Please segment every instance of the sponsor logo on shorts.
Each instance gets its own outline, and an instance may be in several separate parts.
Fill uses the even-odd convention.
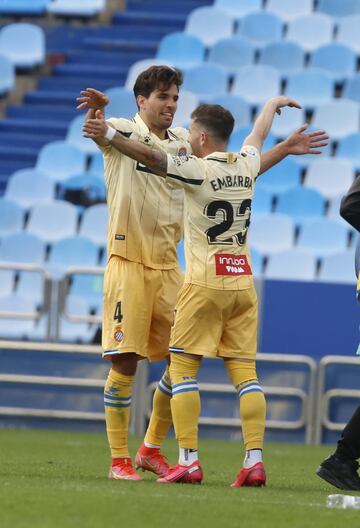
[[[179,147],[178,154],[176,154],[180,157],[187,156],[187,151],[186,147],[181,147],[180,149]]]
[[[252,275],[252,271],[247,259],[247,255],[221,254],[216,254],[215,257],[216,271],[216,275],[223,276],[229,275],[233,276]]]
[[[124,334],[121,328],[116,328],[114,333],[114,337],[115,341],[120,342],[123,340],[124,336]]]

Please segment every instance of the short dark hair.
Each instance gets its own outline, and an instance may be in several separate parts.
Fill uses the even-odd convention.
[[[191,117],[194,121],[199,123],[205,127],[209,132],[212,135],[218,140],[227,143],[234,128],[234,118],[230,111],[220,105],[214,104],[201,104],[192,112]]]
[[[148,98],[153,91],[160,87],[166,90],[172,85],[175,84],[179,91],[179,87],[183,84],[183,76],[180,70],[164,65],[157,66],[152,66],[140,73],[135,82],[133,90],[136,99],[140,95]]]

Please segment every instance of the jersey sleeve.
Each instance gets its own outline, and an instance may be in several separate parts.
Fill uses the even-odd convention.
[[[254,147],[249,145],[246,145],[241,148],[240,154],[248,169],[250,176],[255,180],[260,170],[261,160],[260,156],[260,152]]]
[[[120,133],[126,136],[126,137],[130,137],[134,131],[134,123],[128,119],[120,118],[112,118],[106,119],[107,124],[112,127]],[[110,152],[113,147],[109,144],[104,146],[98,145],[99,149],[104,153],[106,152]]]
[[[192,156],[174,156],[170,154],[167,154],[167,172],[166,181],[173,185],[183,187],[189,190],[195,189],[205,181],[206,175],[206,164],[203,159]]]

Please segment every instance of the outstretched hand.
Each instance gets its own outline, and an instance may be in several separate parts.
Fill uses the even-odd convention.
[[[108,126],[104,118],[103,112],[101,110],[97,110],[95,114],[95,119],[89,119],[84,122],[83,127],[83,137],[94,139],[103,138],[107,132]]]
[[[309,125],[305,123],[304,125],[292,133],[284,142],[288,150],[289,154],[297,155],[308,154],[321,154],[322,150],[318,150],[319,148],[327,146],[329,137],[324,130],[319,130],[309,133],[305,133]]]
[[[81,97],[76,98],[76,102],[81,103],[75,108],[78,110],[85,109],[83,108],[89,109],[102,110],[110,101],[108,96],[102,92],[91,88],[87,88],[87,89],[80,91]]]
[[[284,95],[275,98],[277,108],[276,109],[276,113],[280,115],[281,113],[281,108],[286,107],[292,107],[300,109],[302,109],[302,105],[299,102]]]

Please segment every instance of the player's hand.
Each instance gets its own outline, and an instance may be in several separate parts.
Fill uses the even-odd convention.
[[[322,152],[319,148],[327,146],[329,137],[324,130],[319,130],[309,133],[305,133],[309,125],[305,124],[298,129],[288,136],[289,137],[283,141],[288,151],[288,154],[298,155],[309,154],[321,154]]]
[[[93,139],[104,138],[108,128],[108,126],[104,118],[103,114],[101,110],[97,110],[95,115],[95,119],[89,119],[84,122],[83,127],[83,135],[84,137]]]
[[[276,105],[276,113],[280,115],[281,113],[281,108],[286,107],[291,107],[300,109],[303,107],[302,106],[299,102],[284,95],[273,98]]]
[[[81,96],[75,99],[80,104],[76,107],[77,111],[85,108],[98,110],[103,109],[110,101],[108,96],[102,92],[92,88],[88,88],[80,92]]]

